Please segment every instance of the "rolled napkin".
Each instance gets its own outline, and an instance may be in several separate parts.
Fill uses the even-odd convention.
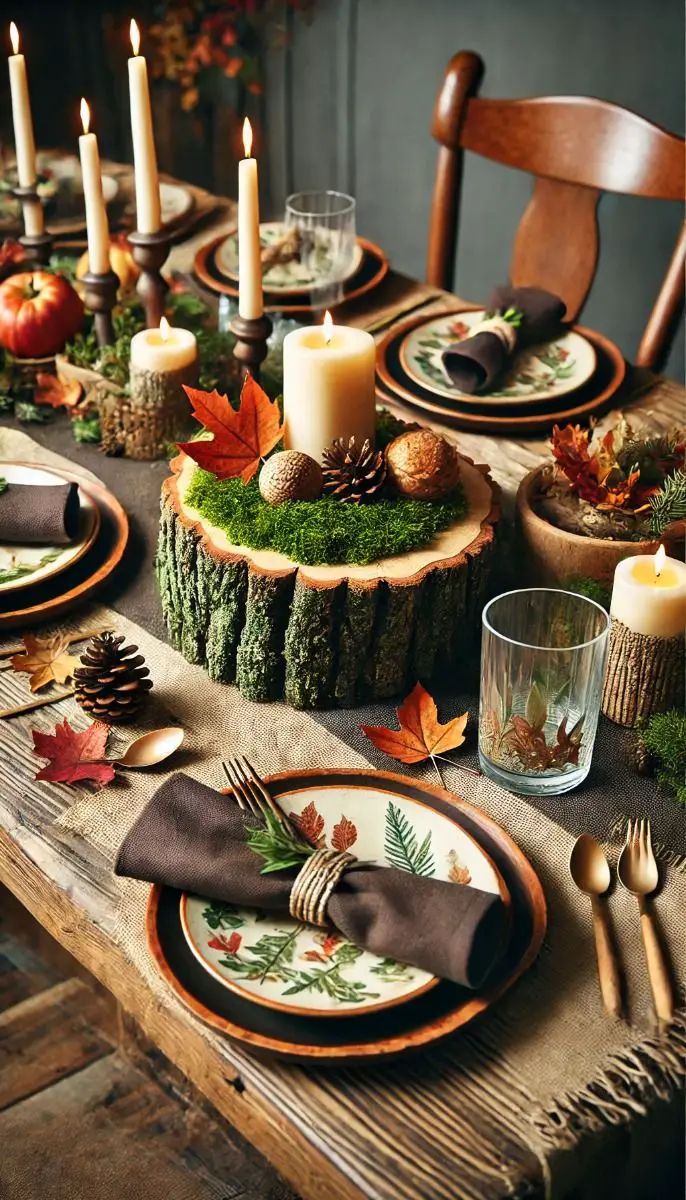
[[[10,483],[0,495],[0,542],[33,543],[51,545],[66,545],[77,536],[79,525],[79,504],[78,485],[74,482],[59,484],[42,486],[38,485]]]
[[[493,315],[474,327],[469,337],[444,349],[442,353],[443,366],[451,380],[461,391],[470,394],[489,390],[508,364],[515,351],[525,345],[547,340],[559,333],[565,312],[565,303],[557,296],[540,288],[504,285],[493,289],[487,311]],[[514,310],[519,316],[517,324],[503,315]]]
[[[380,956],[397,959],[469,988],[476,988],[485,980],[504,947],[508,924],[506,910],[500,896],[458,884],[438,881],[393,869],[353,865],[341,878],[328,902],[327,913],[332,924],[353,943]],[[297,868],[261,875],[263,859],[246,844],[246,832],[256,824],[255,817],[240,810],[228,797],[183,774],[175,774],[158,789],[122,843],[114,872],[231,903],[288,913],[290,894]]]

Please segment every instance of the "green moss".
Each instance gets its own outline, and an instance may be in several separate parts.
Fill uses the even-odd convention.
[[[304,565],[348,563],[361,565],[386,556],[404,553],[430,543],[436,535],[465,514],[467,506],[461,487],[442,502],[423,502],[400,498],[389,498],[365,505],[349,505],[328,497],[312,502],[288,502],[275,506],[267,504],[260,495],[256,479],[246,486],[238,479],[218,481],[211,473],[196,469],[186,496],[187,502],[213,524],[221,528],[231,542],[255,549],[277,551]]]
[[[568,580],[564,585],[565,590],[581,595],[597,603],[609,611],[611,596],[611,588],[599,581],[588,577],[576,577]]]
[[[665,713],[652,715],[640,736],[658,765],[655,774],[660,785],[674,794],[679,803],[686,806],[686,713],[675,709]]]

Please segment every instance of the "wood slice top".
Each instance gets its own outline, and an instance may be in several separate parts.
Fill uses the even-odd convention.
[[[374,586],[381,578],[399,583],[416,583],[428,571],[438,566],[457,566],[478,553],[493,538],[493,528],[500,515],[499,488],[490,478],[487,469],[460,455],[461,480],[468,506],[467,514],[435,537],[430,544],[400,555],[391,556],[365,565],[339,564],[315,566],[301,564],[276,551],[258,550],[231,543],[225,533],[188,504],[185,498],[197,466],[187,455],[181,454],[170,463],[173,473],[162,487],[182,522],[202,536],[203,550],[220,560],[247,560],[253,570],[263,574],[283,575],[297,570],[301,579],[316,587],[334,586],[343,579]]]

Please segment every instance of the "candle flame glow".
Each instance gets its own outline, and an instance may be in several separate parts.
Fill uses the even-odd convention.
[[[666,558],[666,552],[663,544],[661,544],[658,549],[654,557],[654,569],[656,578],[659,578],[664,567]]]
[[[90,123],[90,113],[89,106],[85,99],[86,98],[81,98],[80,107],[80,113],[84,134],[88,134]]]
[[[243,141],[245,156],[247,158],[251,157],[253,134],[251,124],[248,118],[246,117],[243,124]]]
[[[130,36],[131,44],[134,56],[138,56],[140,47],[140,32],[136,20],[131,18],[130,27]]]
[[[10,25],[10,38],[14,55],[18,54],[20,41],[18,29],[16,24],[13,20]]]
[[[329,345],[333,334],[333,320],[329,311],[327,310],[324,315],[323,326],[325,344]]]
[[[169,338],[170,332],[170,327],[166,317],[162,316],[160,322],[159,330],[161,339],[166,342]]]

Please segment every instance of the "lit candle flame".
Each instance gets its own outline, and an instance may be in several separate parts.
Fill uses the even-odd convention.
[[[656,578],[659,578],[664,567],[666,556],[666,552],[663,544],[661,544],[654,557],[654,569]]]
[[[324,338],[327,345],[330,343],[333,333],[333,320],[329,311],[327,310],[324,317],[323,326]]]
[[[251,124],[248,118],[246,117],[243,124],[243,141],[245,156],[246,158],[250,158],[252,149],[253,135]]]
[[[160,322],[159,330],[161,339],[166,342],[169,338],[170,332],[170,327],[166,317],[162,316]]]
[[[140,32],[136,20],[131,18],[130,27],[130,36],[131,44],[134,56],[138,56],[140,47]]]
[[[88,134],[90,123],[90,113],[89,106],[85,99],[86,98],[81,98],[80,107],[80,113],[84,134]]]
[[[18,54],[20,41],[18,29],[15,22],[13,20],[10,25],[10,38],[14,55]]]

